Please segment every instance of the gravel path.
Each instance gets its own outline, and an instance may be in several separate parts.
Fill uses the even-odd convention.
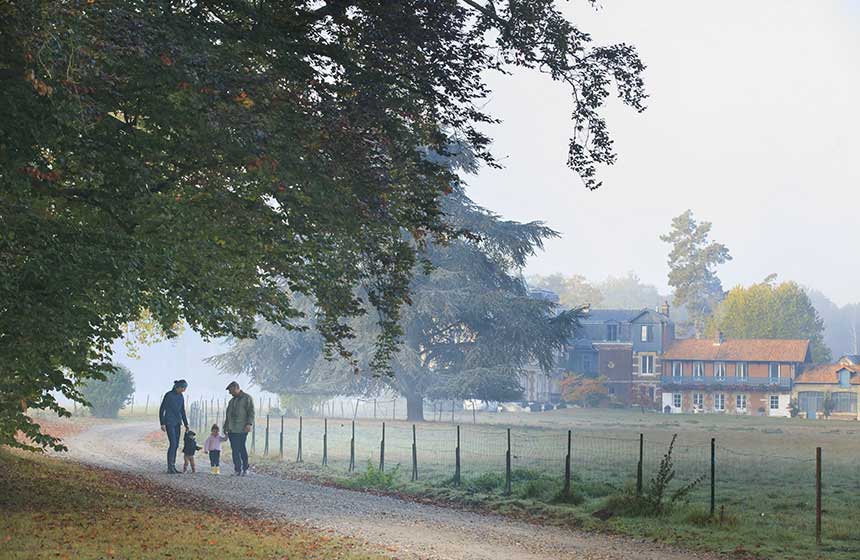
[[[261,474],[241,478],[229,476],[214,477],[204,473],[174,476],[163,474],[164,462],[160,452],[144,441],[144,437],[155,429],[151,423],[121,423],[95,426],[68,439],[69,457],[80,461],[142,475],[159,483],[200,493],[236,506],[254,508],[272,517],[352,537],[389,551],[397,558],[468,560],[501,560],[563,558],[587,560],[708,560],[719,557],[700,553],[685,552],[630,538],[594,534],[555,527],[542,527],[494,515],[485,515],[322,486],[300,481]],[[198,460],[202,471],[208,470],[208,460],[200,453]],[[223,470],[230,471],[229,463]]]

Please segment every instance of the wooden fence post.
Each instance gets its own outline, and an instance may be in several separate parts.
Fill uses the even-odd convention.
[[[349,472],[353,472],[355,468],[355,422],[353,419],[352,424],[352,431],[350,443],[350,460],[348,470]]]
[[[327,418],[324,418],[324,423],[323,446],[323,452],[322,465],[327,467],[327,458],[328,460],[327,453]]]
[[[643,489],[643,471],[644,449],[644,434],[640,433],[639,444],[639,457],[637,465],[637,477],[636,492],[637,496],[641,496]]]
[[[511,456],[511,430],[509,427],[507,430],[507,448],[505,458],[506,475],[505,480],[505,493],[510,494],[512,490],[512,479]]]
[[[283,461],[284,453],[284,416],[282,413],[281,417],[281,421],[279,441],[279,458]]]
[[[382,437],[380,445],[380,459],[379,468],[380,472],[384,472],[384,466],[385,444],[385,421],[382,424]]]
[[[455,485],[459,486],[461,482],[461,459],[460,436],[460,427],[461,426],[457,425],[456,430],[456,437],[455,460],[455,472],[454,479]]]
[[[251,452],[253,454],[257,453],[256,452],[255,442],[256,436],[255,437],[256,432],[256,414],[255,416],[252,420],[252,428],[251,433],[252,437]]]
[[[268,456],[269,452],[269,439],[270,421],[270,417],[267,413],[266,418],[265,443],[264,446],[264,456]]]
[[[710,472],[710,514],[713,518],[715,514],[715,468],[716,464],[715,449],[715,438],[711,438]]]
[[[303,461],[302,454],[302,446],[303,424],[303,419],[301,415],[300,418],[298,434],[298,440],[297,457],[296,462],[300,463]]]
[[[413,433],[412,454],[412,480],[417,482],[418,478],[417,450],[416,424],[413,424],[412,429]]]
[[[817,446],[816,451],[816,545],[821,546],[822,519],[822,448]]]
[[[570,494],[571,482],[571,447],[572,431],[568,429],[567,440],[567,452],[565,460],[565,468],[564,493],[566,496]]]

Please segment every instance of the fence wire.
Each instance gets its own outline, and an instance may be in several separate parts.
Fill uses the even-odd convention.
[[[640,459],[642,491],[646,493],[672,441],[666,438],[614,437],[599,436],[589,432],[525,427],[508,428],[492,425],[425,422],[414,426],[408,422],[362,418],[292,418],[269,415],[267,434],[265,416],[258,418],[248,442],[254,455],[319,465],[338,473],[348,473],[352,460],[357,474],[381,466],[384,423],[384,468],[389,472],[398,467],[402,477],[409,477],[415,460],[420,479],[430,484],[451,484],[457,468],[458,449],[461,483],[479,491],[505,491],[525,495],[538,479],[554,491],[563,488],[569,437],[571,485],[596,497],[629,490],[636,487]],[[707,513],[712,503],[711,484],[715,488],[714,507],[740,517],[742,523],[757,522],[779,527],[788,547],[794,535],[811,535],[816,531],[816,456],[802,457],[745,451],[721,445],[718,438],[712,454],[711,445],[675,441],[672,452],[675,486],[695,485],[685,499]],[[860,494],[860,463],[840,456],[828,457],[825,453],[822,463],[822,499],[826,510],[822,530],[831,540],[833,548],[860,552],[855,501]],[[191,408],[192,423],[204,434],[213,418],[196,402]],[[212,405],[213,416],[224,412],[217,404]],[[384,410],[377,401],[377,414]]]

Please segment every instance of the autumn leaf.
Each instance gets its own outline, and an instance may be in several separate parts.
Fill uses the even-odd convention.
[[[160,59],[164,65],[169,66],[173,65],[173,60],[165,53],[161,53],[160,55]]]
[[[239,95],[234,98],[234,102],[235,101],[246,108],[250,108],[254,106],[254,101],[250,99],[246,92],[242,91]]]

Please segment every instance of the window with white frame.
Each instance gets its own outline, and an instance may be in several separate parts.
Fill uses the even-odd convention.
[[[724,379],[726,375],[726,368],[724,362],[714,362],[714,378]]]
[[[702,409],[703,407],[704,402],[703,395],[702,393],[694,393],[693,398],[693,403],[695,408]]]
[[[653,325],[641,325],[641,342],[649,342],[653,341]]]
[[[679,393],[674,393],[673,396],[673,406],[676,408],[681,408],[682,406],[682,395]]]
[[[714,409],[717,411],[721,411],[725,410],[725,395],[721,393],[716,393],[714,396]]]
[[[677,361],[672,362],[672,373],[673,377],[682,377],[683,373],[683,362]]]
[[[702,362],[694,362],[693,365],[693,377],[704,377],[704,363]]]
[[[736,409],[739,411],[745,411],[747,407],[747,396],[744,394],[736,395]]]
[[[774,362],[769,364],[769,378],[772,380],[780,378],[780,364]]]
[[[779,396],[777,395],[771,395],[769,398],[769,406],[770,410],[779,410],[780,407],[779,402]]]
[[[735,374],[737,378],[742,379],[747,379],[749,373],[748,366],[748,362],[737,362],[735,365]]]
[[[641,365],[640,369],[640,373],[647,374],[654,374],[654,355],[640,355],[640,362]]]

